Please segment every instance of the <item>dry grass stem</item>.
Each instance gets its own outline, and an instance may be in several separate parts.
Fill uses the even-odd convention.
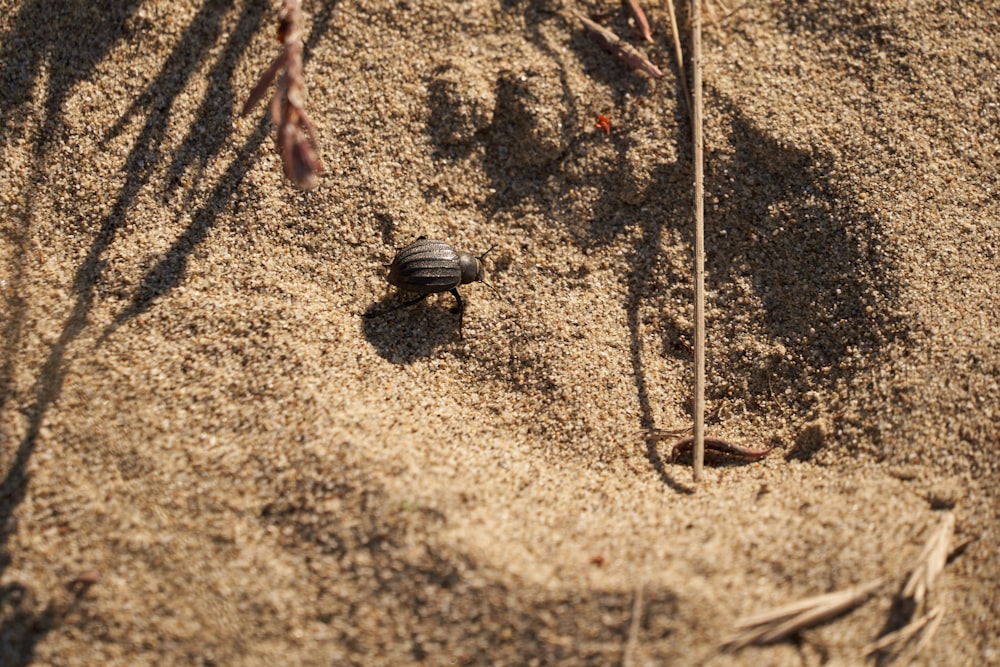
[[[915,636],[919,636],[920,640],[915,647],[915,652],[919,652],[931,640],[943,617],[944,611],[943,606],[937,606],[928,613],[913,621],[898,630],[885,635],[876,641],[867,645],[862,651],[865,656],[893,647],[898,647],[902,648],[909,644]]]
[[[641,34],[648,43],[653,43],[653,40],[649,24],[645,14],[637,0],[626,0],[629,8],[635,19]]]
[[[723,651],[734,651],[753,644],[763,644],[779,640],[795,632],[831,619],[861,603],[883,584],[881,577],[858,587],[806,599],[760,614],[741,619],[735,624],[740,630],[726,639],[722,646]]]
[[[622,40],[612,31],[596,23],[583,15],[578,14],[578,17],[582,22],[590,37],[603,48],[633,68],[639,70],[656,79],[660,78],[664,75],[658,68],[635,48]]]
[[[920,639],[915,648],[915,652],[921,651],[931,640],[939,627],[944,615],[944,608],[938,605],[922,618],[929,619],[926,628],[921,633]]]
[[[629,667],[635,664],[635,654],[638,643],[638,635],[640,626],[643,604],[643,596],[642,585],[636,587],[634,597],[628,634],[625,646],[623,651],[622,662],[623,667]]]
[[[953,512],[949,511],[944,513],[941,523],[927,541],[919,557],[917,566],[915,567],[901,593],[901,598],[911,599],[917,607],[922,604],[927,594],[932,588],[936,578],[944,568],[946,562],[954,532],[955,516]]]
[[[701,49],[701,15],[700,0],[692,0],[693,103],[692,123],[694,150],[695,249],[694,291],[695,301],[694,308],[695,330],[694,350],[695,364],[693,457],[693,480],[699,481],[703,472],[705,443],[704,434],[705,391],[705,293],[704,200],[704,154]]]
[[[672,429],[661,429],[657,428],[649,429],[647,433],[648,438],[654,441],[660,441],[678,438],[691,432],[693,427],[688,426]]]
[[[692,113],[692,102],[691,95],[686,77],[683,55],[675,9],[673,0],[667,0],[671,26],[671,31],[678,71],[678,77],[680,81],[683,92],[688,113]]]
[[[749,5],[749,1],[739,4],[731,9],[723,3],[720,3],[724,11],[722,17],[718,18],[713,15],[713,19],[710,23],[713,25],[720,25],[724,23],[733,16]]]
[[[263,74],[251,92],[241,112],[244,117],[263,97],[270,84],[277,79],[276,90],[270,101],[270,113],[272,122],[276,127],[276,146],[282,158],[285,176],[301,188],[310,189],[318,185],[318,177],[323,171],[316,149],[317,141],[315,130],[304,108],[307,95],[302,61],[303,49],[301,38],[302,26],[302,15],[299,0],[285,0],[280,15],[278,38],[284,49]]]

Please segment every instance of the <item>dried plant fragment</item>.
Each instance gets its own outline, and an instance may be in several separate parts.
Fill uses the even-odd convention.
[[[677,64],[678,72],[685,99],[689,113],[693,113],[692,100],[686,77],[683,54],[680,39],[678,25],[675,8],[672,0],[667,0],[668,9],[671,25],[671,30]]]
[[[639,4],[637,0],[626,0],[629,8],[644,39],[649,43],[653,43],[653,40],[649,24],[644,12]]]
[[[928,613],[903,627],[882,637],[866,646],[862,651],[865,656],[893,647],[903,647],[911,642],[913,638],[919,636],[920,638],[914,650],[918,652],[930,641],[937,629],[943,617],[944,611],[943,607],[937,606]]]
[[[751,461],[759,460],[767,456],[774,448],[758,449],[753,449],[741,446],[719,438],[705,437],[704,441],[706,450],[715,453]],[[693,435],[677,441],[672,447],[672,459],[675,461],[692,451],[694,443]],[[689,429],[677,430],[665,430],[653,429],[650,433],[650,440],[659,441],[674,437]]]
[[[919,606],[924,601],[926,595],[932,588],[935,580],[945,566],[954,532],[955,516],[953,512],[944,512],[941,523],[925,544],[915,567],[901,593],[902,598],[912,600],[915,606]]]
[[[759,460],[765,457],[771,452],[772,448],[758,450],[736,445],[720,438],[704,437],[705,450],[718,454],[722,454],[746,460],[753,461]],[[674,444],[672,450],[672,457],[675,461],[684,455],[692,451],[694,446],[694,437],[690,436]]]
[[[622,665],[632,665],[636,664],[635,656],[637,649],[643,606],[643,592],[641,583],[635,590],[628,633],[625,645],[623,649]]]
[[[882,579],[877,579],[858,587],[806,599],[760,614],[740,619],[735,626],[740,629],[724,641],[721,648],[725,651],[735,651],[750,645],[770,643],[786,637],[795,632],[828,620],[860,604],[882,585]]]
[[[301,188],[312,189],[318,184],[318,176],[324,172],[316,150],[317,142],[315,130],[305,110],[306,88],[302,63],[303,47],[301,39],[302,25],[302,15],[299,0],[285,0],[280,15],[278,38],[285,48],[263,74],[251,92],[241,112],[244,117],[263,97],[270,84],[277,79],[276,89],[269,106],[272,122],[276,127],[276,147],[282,158],[285,176]]]
[[[630,66],[641,71],[654,78],[660,78],[664,75],[656,66],[631,45],[623,41],[612,31],[581,15],[579,17],[592,40],[593,40],[603,48]]]
[[[946,563],[954,533],[955,517],[954,512],[946,511],[943,515],[940,523],[925,543],[917,562],[896,600],[896,606],[906,610],[905,613],[908,618],[921,607]],[[888,650],[898,653],[911,643],[915,637],[920,636],[915,651],[919,652],[931,639],[943,617],[943,608],[937,605],[934,609],[920,617],[910,621],[900,628],[881,637],[864,648],[865,655]]]

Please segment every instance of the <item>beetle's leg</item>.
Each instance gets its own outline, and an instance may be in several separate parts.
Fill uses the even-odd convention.
[[[459,314],[463,314],[465,306],[463,301],[456,287],[449,291],[456,298],[456,305],[452,309],[452,313]]]
[[[463,332],[462,334],[463,326],[465,305],[459,294],[457,287],[449,290],[456,300],[456,305],[453,307],[451,312],[459,315],[459,326],[458,328],[459,338],[463,338]]]

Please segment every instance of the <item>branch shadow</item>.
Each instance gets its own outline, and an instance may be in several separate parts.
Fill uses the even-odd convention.
[[[706,90],[716,114],[729,123],[728,144],[706,155],[709,226],[706,287],[720,305],[759,302],[762,315],[748,328],[764,348],[787,351],[778,358],[752,354],[728,344],[746,320],[729,317],[710,323],[713,362],[725,381],[707,389],[707,399],[728,400],[725,384],[745,390],[748,409],[773,410],[774,395],[792,391],[794,415],[803,416],[812,405],[801,396],[810,390],[831,391],[839,382],[857,383],[892,341],[905,333],[905,323],[893,318],[889,305],[898,298],[893,259],[881,244],[882,222],[854,203],[857,198],[832,157],[814,146],[795,146],[757,126],[732,102],[716,91]],[[636,233],[629,256],[625,305],[631,359],[643,430],[652,428],[654,411],[650,401],[641,340],[644,312],[670,313],[678,297],[691,302],[691,276],[664,268],[663,243],[693,247],[690,158],[691,140],[679,79],[665,42],[660,47],[673,72],[657,85],[672,85],[672,95],[656,93],[666,103],[662,118],[674,135],[677,158],[640,166],[647,181],[640,206],[610,186],[633,166],[632,150],[640,139],[625,129],[606,137],[594,132],[565,80],[565,51],[552,48],[540,27],[545,21],[557,21],[579,66],[608,89],[616,104],[654,92],[648,79],[622,71],[624,67],[602,51],[567,19],[547,11],[545,3],[513,3],[507,10],[523,11],[527,38],[552,65],[498,73],[491,122],[467,137],[447,132],[448,103],[473,98],[448,91],[445,78],[431,97],[429,135],[441,160],[478,153],[493,193],[486,199],[490,220],[508,212],[515,226],[519,209],[539,210],[581,249],[609,244],[626,228]],[[685,327],[668,321],[669,317],[653,315],[662,329],[663,354],[689,361]],[[656,447],[647,441],[645,455],[666,485],[681,493],[687,489],[670,476]],[[599,192],[582,214],[565,206],[576,188]],[[585,159],[598,140],[614,146],[614,156],[599,163]],[[563,136],[553,140],[553,127]]]
[[[526,583],[436,539],[448,516],[437,509],[406,502],[402,503],[378,480],[341,454],[337,463],[310,455],[293,461],[303,473],[293,480],[275,477],[265,480],[259,493],[266,500],[258,516],[259,523],[276,528],[280,546],[298,558],[340,563],[341,585],[352,592],[352,614],[363,615],[372,610],[393,616],[393,633],[368,633],[360,639],[330,619],[343,611],[342,599],[324,594],[325,583],[318,575],[307,582],[318,590],[314,617],[336,633],[333,640],[350,649],[349,664],[368,664],[364,657],[384,651],[386,641],[398,649],[401,639],[411,654],[396,660],[412,664],[432,662],[435,656],[446,655],[464,665],[597,665],[620,664],[630,636],[648,646],[658,641],[675,645],[681,599],[671,588],[647,585],[637,606],[635,591],[595,587],[555,592]],[[589,552],[591,567],[603,567],[604,555]],[[441,635],[438,629],[452,626],[460,618],[455,634]],[[334,513],[321,499],[335,498],[339,509]],[[383,575],[371,577],[369,563]],[[670,654],[656,656],[669,665]],[[422,545],[415,558],[412,542]]]
[[[666,204],[666,220],[654,220],[641,216],[639,207],[623,203],[620,194],[604,187],[609,175],[628,172],[628,153],[638,139],[627,133],[606,136],[595,132],[568,85],[563,67],[558,68],[562,93],[560,104],[560,127],[572,129],[561,153],[536,165],[518,158],[519,154],[545,154],[545,147],[532,147],[529,142],[539,134],[532,124],[534,94],[532,87],[533,72],[503,76],[498,81],[493,125],[484,138],[488,140],[485,167],[497,195],[492,202],[494,215],[502,208],[514,207],[526,198],[548,209],[552,219],[561,222],[580,247],[609,244],[627,225],[638,224],[641,231],[630,255],[625,308],[629,339],[629,354],[640,410],[640,428],[648,434],[654,426],[654,411],[650,401],[641,340],[640,307],[654,289],[658,253],[665,229],[679,224],[691,213],[690,201],[671,197]],[[626,98],[650,96],[654,85],[649,78],[634,73],[601,49],[580,27],[578,20],[549,16],[546,10],[529,5],[524,11],[529,40],[553,61],[560,62],[559,51],[549,44],[539,28],[542,20],[558,20],[565,23],[561,32],[569,34],[568,50],[588,75],[609,89],[617,106],[624,108]],[[602,196],[593,203],[590,217],[581,221],[570,220],[546,192],[561,164],[590,149],[596,141],[611,141],[615,156],[608,173],[595,171],[584,176],[583,184],[598,185]],[[651,170],[649,192],[671,192],[690,176],[689,170],[676,162],[666,162]],[[669,471],[652,437],[644,438],[645,455],[663,484],[680,494],[693,494],[693,489],[679,481]],[[555,201],[567,195],[576,184],[570,179],[561,179]],[[673,99],[681,99],[680,79],[676,76],[660,83],[674,88]],[[676,143],[685,145],[686,123],[675,123]],[[625,24],[613,26],[626,36]],[[617,16],[624,23],[624,13]]]
[[[232,131],[232,123],[227,120],[236,117],[236,101],[231,84],[234,71],[251,43],[252,37],[259,30],[267,7],[265,3],[251,3],[245,6],[222,51],[207,74],[209,94],[204,96],[195,117],[188,125],[188,132],[175,152],[168,171],[170,178],[167,188],[168,195],[173,192],[181,185],[180,175],[192,166],[196,169],[192,181],[196,183],[203,180],[206,167],[220,153]],[[190,203],[197,190],[193,188],[186,193],[186,203]]]
[[[140,4],[139,0],[131,0],[109,8],[66,0],[29,0],[22,3],[8,30],[0,40],[0,80],[5,82],[0,95],[0,114],[5,120],[0,125],[0,151],[6,152],[11,143],[30,132],[25,125],[38,79],[45,73],[45,119],[35,138],[33,150],[35,162],[31,182],[37,182],[42,170],[45,151],[61,132],[62,109],[69,92],[80,82],[90,77],[96,67],[117,44],[133,35],[136,30],[133,15]],[[28,235],[33,207],[32,190],[29,190],[24,205],[11,216],[16,219],[11,235],[13,244],[11,276],[3,292],[7,316],[3,326],[4,352],[0,375],[0,410],[4,409],[12,393],[11,386],[27,304],[21,295],[28,256]]]
[[[0,49],[0,78],[5,84],[0,100],[0,114],[6,120],[0,127],[0,145],[5,146],[11,137],[23,133],[35,83],[44,70],[46,77],[45,111],[46,119],[35,145],[36,156],[53,140],[60,129],[63,105],[69,93],[77,83],[90,77],[94,69],[120,41],[134,36],[138,28],[134,16],[141,2],[137,0],[102,5],[64,0],[27,0],[21,4],[10,29],[3,37]]]
[[[208,58],[216,58],[206,96],[180,147],[167,168],[167,193],[177,188],[182,173],[194,165],[200,174],[221,151],[234,129],[229,121],[234,104],[227,80],[265,14],[262,3],[247,3],[219,56],[212,55],[225,18],[234,6],[233,0],[204,2],[193,15],[159,71],[103,139],[104,144],[123,132],[133,117],[142,117],[142,125],[121,167],[126,176],[72,279],[73,305],[32,386],[30,404],[24,411],[27,425],[0,481],[0,577],[10,564],[9,540],[16,528],[15,511],[27,495],[28,469],[47,412],[60,396],[66,373],[66,352],[87,326],[107,254],[141,190],[149,185],[157,166],[165,160],[161,150],[169,128],[169,110]],[[58,141],[63,128],[62,106],[76,83],[89,78],[120,40],[130,39],[141,42],[158,27],[137,15],[138,1],[130,1],[110,9],[90,3],[37,1],[23,2],[3,43],[0,79],[13,82],[0,92],[0,112],[12,121],[0,125],[0,148],[6,149],[12,139],[27,131],[28,101],[40,71],[47,69],[45,117],[33,146],[34,162],[28,183],[44,182],[46,152]],[[157,298],[176,286],[182,277],[189,253],[203,241],[250,167],[267,133],[267,121],[263,117],[185,230],[176,241],[165,259],[148,271],[129,304],[103,333],[98,344],[123,323],[147,310]],[[0,372],[0,411],[13,396],[13,383],[27,302],[22,294],[25,279],[29,234],[36,215],[34,193],[29,188],[11,236],[19,250],[13,253],[12,278],[5,287],[4,360]],[[0,588],[0,635],[3,639],[4,664],[26,665],[32,661],[37,643],[61,623],[83,594],[82,590],[70,607],[50,607],[37,614],[30,606],[30,595],[17,594],[20,585],[15,582]],[[322,36],[336,3],[329,3],[316,17],[310,44]]]
[[[230,203],[239,185],[248,172],[267,135],[270,124],[266,115],[262,115],[255,130],[244,143],[201,207],[193,215],[190,223],[158,261],[143,276],[129,303],[103,331],[98,341],[98,346],[124,324],[148,311],[157,300],[168,295],[183,280],[190,255],[205,239],[215,224],[218,216]],[[232,129],[234,102],[231,94],[221,95],[221,102],[211,91],[205,98],[185,140],[175,156],[169,171],[170,191],[177,188],[182,174],[195,160],[199,174],[225,144]],[[237,62],[247,47],[250,37],[260,24],[263,13],[253,2],[241,15],[237,28],[229,37],[226,46],[210,74],[210,79],[218,85],[209,88],[212,92],[217,87],[228,90],[228,82]],[[306,63],[313,47],[326,33],[336,3],[330,3],[314,16],[309,38],[305,42]],[[217,137],[201,148],[200,137],[204,134]],[[194,193],[188,192],[188,202]],[[225,115],[219,115],[220,108]]]
[[[130,37],[136,28],[131,19],[140,3],[132,0],[109,8],[90,3],[37,1],[22,2],[9,30],[0,41],[5,45],[0,53],[0,80],[6,82],[0,95],[0,113],[6,120],[0,127],[0,145],[5,153],[12,141],[30,131],[26,126],[32,93],[43,70],[47,73],[44,108],[46,116],[34,139],[32,173],[27,182],[42,183],[46,150],[61,138],[63,106],[72,88],[92,75],[95,68],[119,42]],[[27,469],[46,410],[58,397],[63,381],[62,361],[67,344],[83,329],[92,293],[80,288],[80,271],[74,285],[78,297],[69,317],[40,372],[33,389],[34,403],[26,412],[28,425],[26,434],[12,454],[0,486],[0,578],[11,562],[8,544],[15,527],[14,512],[25,497],[28,478]],[[0,411],[5,410],[15,391],[12,386],[28,303],[23,294],[35,191],[28,189],[21,209],[14,216],[11,280],[5,285],[4,361],[0,373]],[[2,663],[19,666],[31,663],[37,643],[62,622],[70,609],[51,605],[36,614],[26,589],[15,581],[0,587],[0,636],[3,642]],[[80,268],[82,272],[91,273],[89,265]]]
[[[834,158],[812,147],[789,145],[750,122],[731,101],[715,94],[713,102],[721,115],[729,118],[731,143],[724,155],[718,153],[707,156],[706,188],[717,202],[712,211],[715,238],[708,245],[709,284],[722,303],[739,301],[739,284],[748,284],[763,307],[762,336],[788,351],[782,359],[760,360],[733,349],[723,351],[731,375],[746,378],[746,386],[757,405],[763,405],[773,394],[800,393],[808,389],[832,389],[840,380],[849,381],[873,364],[885,346],[905,334],[905,323],[891,314],[890,304],[898,300],[899,287],[894,277],[895,260],[882,243],[882,221],[853,204],[858,198],[836,173]],[[723,323],[724,333],[731,333],[732,323]]]
[[[523,207],[544,211],[547,217],[562,227],[580,247],[609,244],[629,225],[640,224],[641,236],[629,258],[628,290],[625,307],[629,332],[629,351],[640,407],[642,428],[647,431],[653,427],[653,413],[645,377],[640,337],[640,306],[652,289],[663,228],[683,221],[690,207],[688,201],[670,197],[668,221],[640,219],[639,207],[624,205],[617,193],[607,191],[608,174],[620,170],[637,140],[627,132],[605,135],[596,131],[570,84],[566,70],[567,59],[581,64],[586,73],[609,89],[617,105],[624,108],[627,98],[648,96],[655,85],[646,77],[633,74],[587,37],[578,21],[552,10],[548,2],[506,3],[504,11],[522,13],[526,39],[542,57],[523,69],[498,71],[492,96],[494,107],[485,114],[476,106],[482,103],[476,91],[462,91],[460,72],[435,71],[430,79],[428,134],[438,160],[448,161],[475,153],[482,155],[482,168],[490,183],[492,193],[486,198],[487,219]],[[689,174],[674,161],[653,169],[647,189],[654,193],[676,188]],[[560,206],[576,186],[595,186],[604,194],[593,202],[588,215],[575,217]],[[671,476],[652,440],[645,441],[645,455],[663,482],[679,494],[692,491]],[[586,162],[598,142],[610,142],[615,157],[597,166]],[[556,34],[567,35],[568,49],[562,44],[554,45],[544,29],[547,24],[557,27]],[[561,168],[574,161],[587,166],[568,178]],[[680,99],[679,79],[661,82],[676,87],[676,99]],[[552,89],[559,91],[556,105],[549,99]],[[479,126],[479,116],[490,118],[488,123]],[[679,136],[686,126],[678,122],[676,131]],[[518,363],[512,351],[511,365]]]
[[[654,426],[654,411],[649,396],[643,352],[640,311],[643,303],[655,293],[656,269],[665,226],[659,221],[646,219],[642,223],[642,233],[630,258],[630,264],[633,268],[629,276],[625,308],[629,333],[629,351],[634,381],[640,406],[640,427],[646,435],[645,440],[645,455],[663,483],[677,493],[692,494],[694,489],[680,482],[670,473],[657,445],[657,440],[650,435]],[[688,178],[691,172],[677,164],[660,165],[654,178],[656,188],[667,187],[666,183]],[[692,213],[691,201],[675,199],[669,211],[667,224],[679,222],[690,217]]]

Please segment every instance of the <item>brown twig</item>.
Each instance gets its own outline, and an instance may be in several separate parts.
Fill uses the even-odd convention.
[[[720,438],[704,437],[704,446],[706,450],[752,461],[763,459],[771,452],[773,448],[759,449],[754,449],[736,445]],[[678,442],[673,445],[672,455],[675,460],[686,453],[694,449],[695,438],[691,436]]]
[[[774,448],[754,449],[734,444],[723,439],[711,437],[704,437],[704,444],[706,449],[714,453],[726,455],[750,461],[760,460],[769,454]],[[694,436],[689,436],[676,442],[672,446],[672,459],[675,460],[692,451],[694,444]],[[658,432],[654,431],[649,436],[654,441],[667,439],[676,435],[677,431],[666,431]]]
[[[643,72],[656,79],[660,78],[664,75],[656,66],[631,45],[623,41],[612,31],[594,22],[581,14],[577,14],[589,36],[603,48],[630,66]]]
[[[653,40],[649,24],[644,12],[639,4],[637,0],[627,0],[627,4],[635,19],[641,34],[648,43],[653,43]]]
[[[303,47],[301,39],[302,25],[302,14],[299,0],[285,0],[280,15],[278,39],[283,45],[283,51],[271,64],[255,85],[241,111],[241,116],[245,116],[263,97],[270,85],[277,77],[277,86],[269,105],[272,122],[276,127],[276,146],[282,158],[285,176],[301,188],[308,189],[314,188],[323,169],[316,150],[317,142],[315,130],[303,106],[307,95],[302,61]]]

